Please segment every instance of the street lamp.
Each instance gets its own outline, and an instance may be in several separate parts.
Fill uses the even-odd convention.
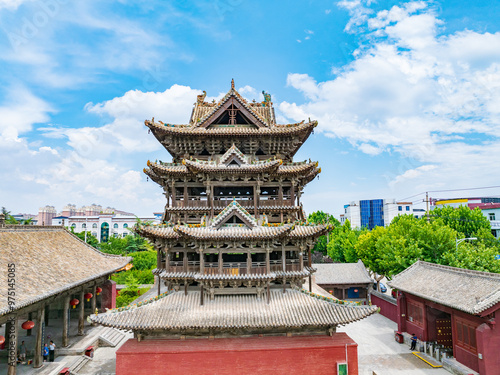
[[[469,237],[471,238],[456,239],[456,249],[458,252],[458,244],[466,240],[477,240],[477,238],[475,237]]]

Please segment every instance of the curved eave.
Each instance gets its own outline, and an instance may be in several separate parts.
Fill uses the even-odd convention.
[[[153,180],[153,181],[162,186],[164,185],[164,182],[161,177],[156,174],[152,169],[148,168],[144,168],[143,171],[147,176]]]
[[[281,176],[284,175],[300,175],[304,176],[306,175],[312,170],[317,167],[317,162],[309,162],[311,163],[307,163],[296,165],[281,165],[276,172],[276,174]]]
[[[306,176],[302,177],[303,181],[303,184],[306,184],[310,182],[320,173],[320,169],[312,169]]]
[[[167,136],[186,137],[190,137],[194,136],[201,137],[211,136],[220,137],[230,137],[237,136],[244,137],[267,136],[285,136],[302,135],[302,142],[304,142],[317,125],[317,121],[306,122],[284,125],[276,125],[269,127],[255,128],[233,127],[211,128],[195,127],[187,125],[163,125],[152,121],[146,120],[145,125],[150,128],[153,133],[160,142]]]
[[[218,240],[267,240],[284,237],[289,233],[292,228],[291,226],[286,225],[281,227],[269,228],[257,228],[253,230],[242,228],[225,228],[217,230],[205,228],[191,228],[183,226],[175,226],[174,229],[176,232],[184,237],[200,240],[205,240],[209,241]]]
[[[177,176],[185,176],[189,174],[190,174],[188,170],[184,165],[180,166],[174,166],[164,165],[156,163],[148,163],[148,165],[157,175],[162,176],[160,175]]]
[[[139,226],[141,227],[136,227],[135,232],[142,236],[152,239],[162,238],[163,239],[179,239],[178,233],[173,230],[173,227],[148,226]]]
[[[276,170],[277,170],[281,163],[281,160],[274,160],[270,162],[261,163],[255,164],[248,164],[236,167],[231,167],[224,165],[217,165],[206,163],[196,162],[198,161],[185,160],[184,162],[186,166],[191,172],[196,173],[216,173],[239,174],[250,174],[267,172],[271,173]]]
[[[318,225],[296,225],[290,233],[289,238],[316,238],[320,236],[325,235],[331,228],[327,225],[322,224]]]

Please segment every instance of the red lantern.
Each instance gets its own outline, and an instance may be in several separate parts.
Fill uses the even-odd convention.
[[[4,336],[0,336],[0,345],[4,344],[5,342],[5,337]]]
[[[331,290],[328,292],[331,294],[333,294],[333,291]]]
[[[97,287],[96,290],[97,295],[100,295],[101,291],[102,293],[102,288],[101,287]]]
[[[354,289],[354,293],[358,293],[358,289]]]
[[[77,307],[76,306],[79,304],[79,300],[77,299],[73,299],[70,301],[70,305],[71,305],[73,309]]]
[[[91,293],[86,293],[84,296],[84,298],[88,301],[86,302],[90,301],[90,300],[93,296],[93,294]]]
[[[26,330],[28,330],[32,329],[35,325],[33,321],[27,320],[29,321],[24,322],[21,327]]]

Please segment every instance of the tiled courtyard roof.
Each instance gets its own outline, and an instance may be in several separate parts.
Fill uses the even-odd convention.
[[[92,280],[112,273],[126,265],[130,259],[115,255],[105,254],[88,245],[66,230],[61,227],[33,226],[23,226],[22,225],[0,227],[0,263],[2,267],[0,274],[0,282],[4,287],[0,288],[0,316],[8,313],[7,284],[7,264],[15,264],[15,308],[20,308],[73,288]]]
[[[418,261],[404,271],[394,277],[393,280],[388,282],[391,287],[446,306],[472,314],[479,314],[500,302],[500,274],[475,271]]]
[[[256,295],[216,295],[213,300],[205,301],[204,305],[200,305],[200,292],[190,291],[186,297],[183,292],[175,292],[151,303],[119,312],[111,312],[90,316],[90,320],[103,325],[122,329],[141,330],[175,331],[194,330],[257,329],[273,328],[277,329],[319,327],[331,327],[350,323],[364,318],[376,312],[377,306],[351,306],[341,305],[315,298],[295,290],[289,290],[285,293],[281,291],[270,291],[270,304],[266,304],[266,299],[258,299]]]
[[[335,284],[339,285],[344,284],[369,284],[373,282],[361,260],[356,263],[341,263],[319,264],[312,264],[317,270],[315,277],[316,283],[322,285],[331,284]]]

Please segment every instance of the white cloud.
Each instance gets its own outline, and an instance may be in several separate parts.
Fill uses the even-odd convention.
[[[17,140],[19,134],[25,133],[31,130],[34,123],[41,123],[49,120],[49,113],[54,111],[49,104],[34,95],[24,87],[12,87],[7,90],[6,96],[8,99],[0,108],[0,134],[2,138]]]
[[[366,154],[375,155],[384,152],[401,155],[401,161],[386,177],[390,188],[402,187],[416,189],[415,179],[424,184],[443,182],[449,185],[460,183],[468,186],[492,182],[500,170],[495,149],[500,149],[500,33],[483,33],[466,30],[446,35],[439,35],[443,23],[424,1],[411,2],[374,14],[364,1],[341,1],[340,6],[348,10],[352,16],[347,28],[352,33],[359,33],[367,42],[357,53],[354,60],[342,69],[335,68],[336,78],[320,83],[307,74],[289,74],[287,84],[302,92],[306,100],[303,104],[283,102],[279,106],[280,111],[289,118],[296,121],[310,117],[319,120],[318,130],[328,136],[346,140]]]
[[[157,121],[163,119],[182,124],[188,122],[193,104],[201,91],[185,86],[174,85],[162,92],[144,92],[132,90],[119,97],[96,104],[88,103],[85,110],[107,120],[104,124],[95,127],[67,128],[52,126],[37,129],[48,138],[67,140],[67,145],[58,149],[40,143],[28,144],[26,138],[18,135],[32,129],[34,123],[49,120],[46,113],[51,107],[24,91],[19,91],[26,101],[26,108],[13,105],[7,123],[22,124],[13,137],[0,136],[0,164],[4,166],[0,171],[0,197],[10,197],[9,206],[32,213],[40,206],[50,204],[60,208],[70,201],[78,205],[96,202],[148,216],[165,205],[160,189],[155,183],[147,182],[142,170],[148,158],[161,153],[168,160],[168,154],[144,125],[144,120],[155,117]],[[14,127],[10,126],[0,130],[8,131]],[[145,158],[138,160],[138,153]],[[8,109],[0,108],[0,114]],[[28,202],[37,205],[27,207]],[[17,181],[14,186],[8,181]]]

